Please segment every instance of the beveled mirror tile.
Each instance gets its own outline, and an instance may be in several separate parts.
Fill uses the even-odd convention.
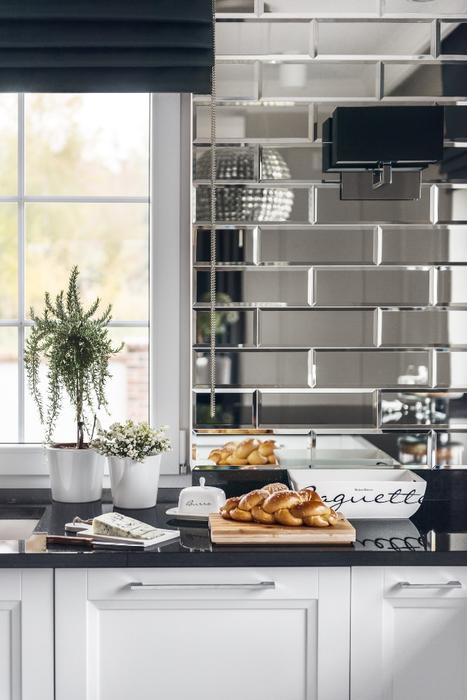
[[[217,293],[227,294],[233,303],[268,304],[277,304],[308,305],[308,270],[280,270],[262,269],[260,270],[232,271],[221,271],[216,274],[216,283]],[[197,285],[197,301],[207,303],[209,299],[209,271],[198,271],[196,275]]]
[[[286,32],[282,23],[265,21],[259,22],[230,21],[226,22],[220,22],[216,23],[216,52],[218,56],[230,55],[238,56],[244,55],[309,54],[311,30],[310,24],[306,22],[288,22]]]
[[[361,55],[380,56],[391,55],[400,56],[425,55],[430,53],[431,22],[371,22],[318,21],[318,55]]]
[[[340,196],[340,187],[334,186],[324,186],[316,188],[316,220],[318,224],[378,223],[430,223],[430,186],[422,186],[422,194],[420,200],[410,201],[341,201]]]
[[[436,438],[435,462],[434,467],[439,469],[456,468],[465,468],[467,465],[467,433],[463,431],[454,432],[436,431]]]
[[[423,171],[423,182],[449,182],[458,183],[467,180],[467,148],[461,148],[456,146],[451,148],[444,148],[443,160],[431,166]]]
[[[446,311],[438,309],[428,309],[421,311],[397,310],[399,311],[383,310],[381,314],[382,321],[381,340],[381,346],[444,346],[467,345],[467,311]]]
[[[461,64],[454,64],[445,62],[437,64],[421,64],[415,63],[384,63],[384,97],[455,97],[459,99],[466,99],[467,93],[467,86],[465,82],[465,67]]]
[[[411,466],[419,469],[431,468],[432,464],[431,456],[432,442],[430,432],[421,430],[416,432],[398,432],[391,429],[389,432],[367,435],[361,435],[358,442],[369,456],[376,450],[378,450],[377,465],[384,466],[393,459],[397,466],[401,463],[405,467]],[[371,463],[374,458],[369,457]]]
[[[233,310],[222,310],[216,312],[216,344],[224,346],[236,346],[241,345],[250,346],[255,345],[255,340],[254,311],[241,311]],[[209,346],[210,340],[210,311],[194,311],[194,335],[193,342],[199,345],[204,345]]]
[[[260,392],[259,409],[259,425],[264,427],[275,425],[299,427],[334,427],[351,428],[357,426],[372,428],[376,426],[376,409],[375,392],[347,393],[327,393],[311,391],[306,393],[270,393]]]
[[[305,351],[292,352],[288,351],[263,351],[239,350],[230,352],[217,351],[216,364],[216,383],[218,387],[269,387],[302,388],[309,386],[311,377],[311,368],[309,362],[309,353]],[[195,352],[193,362],[194,385],[200,387],[209,386],[210,378],[210,371],[209,352]]]
[[[467,267],[463,266],[458,266],[447,269],[442,269],[438,271],[438,288],[437,297],[439,305],[449,305],[453,306],[460,305],[467,305]]]
[[[276,229],[260,228],[260,262],[286,262],[304,264],[349,264],[370,263],[374,262],[374,243],[375,231],[373,227],[363,228],[321,228],[314,226],[304,229],[294,229],[286,228]]]
[[[217,140],[228,139],[255,139],[259,140],[278,139],[284,140],[291,139],[307,140],[310,136],[309,131],[309,105],[296,106],[288,105],[281,106],[263,105],[224,106],[218,105],[216,112],[216,124]],[[195,105],[195,139],[210,141],[210,107],[203,105]]]
[[[256,68],[255,64],[227,64],[219,63],[216,68],[217,90],[217,95],[218,99],[257,99],[258,95],[258,86]]]
[[[336,15],[340,14],[356,16],[360,14],[372,13],[377,14],[379,11],[379,0],[359,0],[357,7],[349,8],[349,4],[348,0],[266,0],[264,7],[264,13],[296,13],[302,15]]]
[[[439,222],[453,222],[466,223],[467,219],[467,188],[454,185],[450,187],[438,187],[438,218]]]
[[[364,305],[375,306],[379,305],[388,306],[421,306],[430,304],[430,290],[429,269],[381,268],[319,268],[314,271],[314,300],[317,306],[353,306]]]
[[[216,228],[216,258],[218,263],[255,263],[255,240],[258,236],[257,230],[253,227],[241,227],[227,226],[224,228]],[[195,262],[209,262],[210,258],[210,229],[204,228],[196,228],[194,234],[194,244]]]
[[[216,13],[254,13],[254,0],[216,0]]]
[[[244,180],[257,182],[259,178],[259,148],[256,146],[249,146],[245,147],[239,146],[222,147],[218,146],[216,150],[216,180]],[[198,146],[193,149],[193,175],[194,179],[203,180],[209,180],[211,175],[211,148]]]
[[[193,428],[214,427],[254,427],[254,417],[253,396],[253,392],[228,392],[216,391],[216,410],[213,419],[210,415],[210,396],[208,392],[193,392]]]
[[[338,466],[348,467],[355,466],[368,468],[398,466],[401,458],[400,444],[406,441],[417,443],[422,439],[426,443],[429,436],[429,431],[413,433],[390,430],[386,432],[370,433],[365,432],[348,434],[330,433],[316,433],[315,448],[312,455],[313,463],[317,466]]]
[[[376,98],[376,74],[374,65],[366,63],[327,63],[321,61],[313,64],[301,63],[267,64],[263,65],[262,93],[264,98],[279,98],[283,97],[316,99],[323,98],[351,97],[358,98]]]
[[[444,107],[445,117],[445,138],[452,140],[460,139],[467,140],[467,106],[463,105],[447,105]]]
[[[413,15],[414,14],[427,15],[436,17],[453,14],[458,15],[467,15],[467,9],[464,0],[430,0],[426,2],[418,0],[383,0],[383,14]]]
[[[374,345],[374,314],[373,310],[359,311],[324,311],[316,310],[304,311],[292,310],[282,311],[262,310],[260,314],[260,343],[268,346],[343,347],[366,347]]]
[[[431,385],[430,355],[428,351],[388,351],[384,350],[366,351],[341,351],[317,350],[314,355],[316,380],[316,388],[387,388],[415,384],[426,387]]]
[[[467,426],[467,395],[462,392],[431,391],[427,392],[412,392],[407,390],[402,392],[389,392],[385,391],[381,393],[381,426],[399,425],[403,427],[416,425],[421,427],[440,426],[452,427]]]
[[[308,147],[289,147],[285,148],[273,147],[261,147],[260,174],[261,180],[284,180],[305,181],[316,180],[321,181],[323,174],[322,169],[321,146],[312,146]]]
[[[467,351],[437,351],[437,371],[436,386],[459,389],[467,388]]]
[[[423,264],[458,263],[467,262],[467,226],[455,225],[444,226],[436,226],[393,228],[382,229],[382,252],[381,257],[382,263]]]
[[[310,197],[308,188],[289,188],[282,186],[226,185],[216,187],[216,204],[217,222],[246,222],[250,223],[269,222],[282,222],[305,223],[310,221]],[[196,211],[197,221],[203,222],[210,220],[210,190],[208,186],[202,185],[196,188]]]

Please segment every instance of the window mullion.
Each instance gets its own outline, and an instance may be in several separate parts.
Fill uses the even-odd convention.
[[[18,97],[18,212],[18,318],[18,436],[18,442],[24,442],[25,438],[25,389],[24,352],[25,330],[25,213],[25,133],[24,94],[20,93]]]

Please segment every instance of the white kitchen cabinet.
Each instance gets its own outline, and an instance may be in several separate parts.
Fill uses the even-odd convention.
[[[143,569],[56,570],[56,700],[144,700],[149,697],[158,700],[236,700],[240,697],[261,700],[347,700],[349,696],[350,568],[292,568]]]
[[[53,571],[46,569],[1,569],[0,574],[0,700],[54,700],[53,624]]]
[[[467,567],[392,567],[386,568],[358,567],[352,569],[351,640],[351,700],[438,700],[445,697],[451,700],[465,700],[467,696]]]

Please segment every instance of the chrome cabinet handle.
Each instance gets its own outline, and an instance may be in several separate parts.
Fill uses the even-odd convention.
[[[416,589],[420,590],[433,589],[462,589],[462,582],[455,580],[444,583],[412,583],[405,581],[398,584],[399,588],[406,589]]]
[[[237,590],[241,589],[248,590],[274,590],[276,585],[274,581],[262,581],[257,583],[196,583],[182,584],[171,583],[161,584],[153,583],[133,582],[128,585],[129,589],[134,591],[141,590],[227,590]]]

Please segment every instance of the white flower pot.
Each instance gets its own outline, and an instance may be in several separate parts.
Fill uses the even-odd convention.
[[[115,506],[126,509],[141,509],[154,507],[156,503],[160,470],[161,454],[145,458],[144,462],[137,462],[129,458],[124,458],[113,456],[107,456],[108,461],[113,501]]]
[[[52,498],[56,501],[70,503],[79,503],[101,500],[104,469],[104,459],[92,448],[79,449],[71,447],[47,446],[47,452],[51,484]]]

